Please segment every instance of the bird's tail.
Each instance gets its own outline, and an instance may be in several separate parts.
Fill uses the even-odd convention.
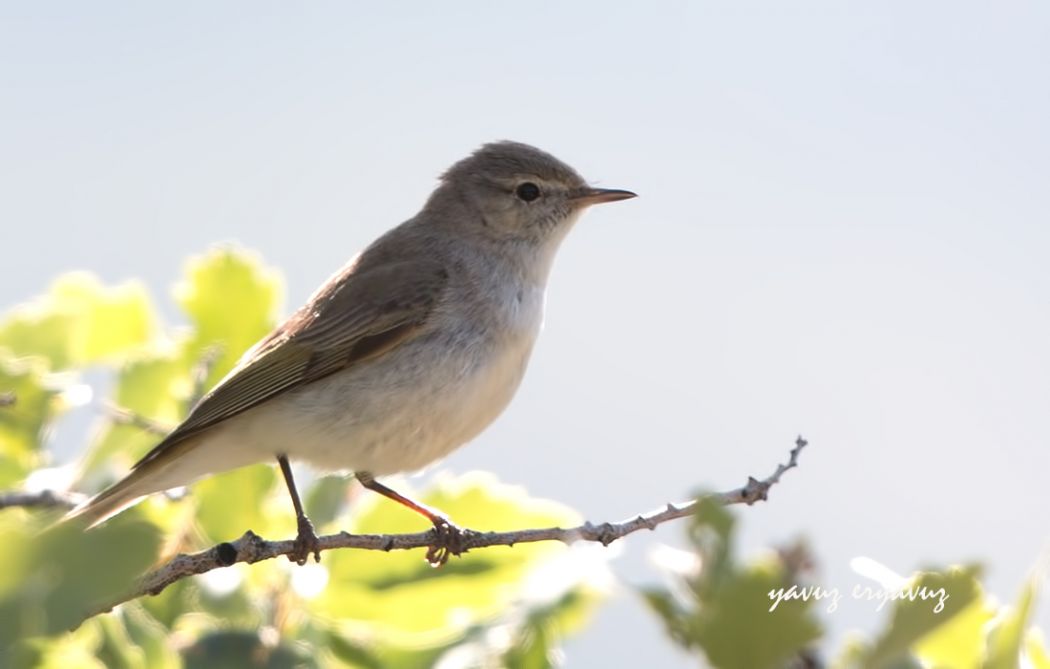
[[[146,495],[166,488],[158,488],[148,467],[132,470],[129,475],[93,497],[78,505],[66,514],[62,521],[76,521],[84,523],[89,527],[93,527],[101,523],[142,499]]]
[[[63,520],[83,522],[90,528],[98,525],[148,495],[188,484],[208,473],[207,462],[200,457],[200,453],[195,453],[194,441],[190,440],[173,445],[155,457],[147,457],[138,463],[127,476],[88,500],[80,504],[67,513]]]

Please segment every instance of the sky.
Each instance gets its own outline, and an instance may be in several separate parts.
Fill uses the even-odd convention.
[[[850,570],[850,559],[866,555],[898,572],[975,560],[985,563],[989,590],[1008,602],[1046,551],[1047,529],[1037,519],[1047,506],[1050,432],[1050,224],[1050,85],[1050,6],[1037,2],[800,2],[496,3],[3,3],[0,25],[0,218],[5,245],[0,305],[12,305],[38,294],[62,271],[87,268],[110,282],[139,277],[162,297],[169,320],[178,319],[167,294],[187,256],[231,239],[258,252],[287,277],[289,313],[324,279],[378,234],[416,213],[443,169],[486,141],[512,139],[537,145],[571,164],[596,185],[632,189],[640,198],[590,210],[563,244],[550,281],[545,328],[520,392],[502,419],[440,468],[489,470],[537,495],[566,502],[594,521],[620,519],[705,489],[725,490],[772,471],[801,432],[812,444],[766,504],[738,510],[745,556],[806,536],[820,560],[820,584],[845,588],[865,581]],[[570,666],[694,666],[666,642],[655,620],[626,588],[566,650]],[[612,566],[627,584],[656,582],[649,555],[657,544],[682,545],[680,524],[623,541]],[[885,619],[867,603],[845,604],[824,619],[837,637]]]

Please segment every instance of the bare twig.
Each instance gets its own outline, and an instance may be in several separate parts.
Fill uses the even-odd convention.
[[[63,492],[51,490],[45,490],[34,492],[17,491],[0,494],[0,509],[11,507],[36,508],[60,508],[67,509],[72,508],[86,499],[86,496],[71,492]]]
[[[191,373],[193,387],[190,395],[187,400],[186,411],[192,410],[205,394],[208,389],[206,384],[211,373],[222,354],[222,347],[216,344],[205,349]]]
[[[145,575],[133,589],[95,612],[109,611],[115,605],[147,594],[156,595],[172,584],[186,577],[241,562],[249,564],[294,553],[294,540],[267,541],[249,530],[236,541],[222,543],[199,553],[177,555],[164,565]],[[697,505],[696,500],[676,504],[667,504],[664,508],[617,523],[593,524],[589,522],[574,528],[549,528],[502,532],[466,532],[459,547],[462,552],[491,546],[548,541],[571,543],[583,540],[607,544],[642,529],[652,530],[664,522],[692,515]],[[388,551],[432,547],[439,540],[434,530],[425,532],[395,535],[353,535],[345,532],[319,537],[318,551],[348,548]],[[787,463],[779,465],[773,474],[761,480],[750,477],[743,487],[708,496],[724,505],[741,504],[751,505],[767,499],[769,489],[778,482],[783,474],[796,466],[799,454],[808,443],[800,436],[797,440]]]
[[[14,406],[17,401],[17,397],[14,391],[8,391],[0,393],[0,408]]]
[[[131,410],[107,403],[102,406],[103,410],[108,418],[115,424],[132,426],[158,436],[165,436],[171,431],[171,427],[165,425]]]

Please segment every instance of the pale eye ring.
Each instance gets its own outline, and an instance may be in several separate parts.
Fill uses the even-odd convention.
[[[530,202],[535,200],[540,197],[541,193],[540,188],[535,183],[529,182],[524,182],[515,189],[516,196],[523,201]]]

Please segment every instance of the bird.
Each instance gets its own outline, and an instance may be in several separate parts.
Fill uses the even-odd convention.
[[[443,515],[377,481],[377,477],[422,469],[473,439],[501,414],[513,397],[523,377],[542,324],[547,283],[555,253],[583,211],[593,205],[637,197],[632,191],[591,187],[573,168],[538,148],[516,141],[486,143],[445,171],[419,213],[386,232],[331,277],[299,309],[246,352],[228,374],[196,404],[189,414],[120,480],[70,511],[65,518],[94,527],[146,496],[185,485],[209,475],[257,463],[277,461],[296,513],[297,533],[290,559],[303,565],[311,553],[319,560],[318,537],[300,501],[289,461],[293,459],[327,471],[350,471],[362,485],[424,515],[434,526],[437,538],[426,559],[438,565],[455,553],[463,532]]]

